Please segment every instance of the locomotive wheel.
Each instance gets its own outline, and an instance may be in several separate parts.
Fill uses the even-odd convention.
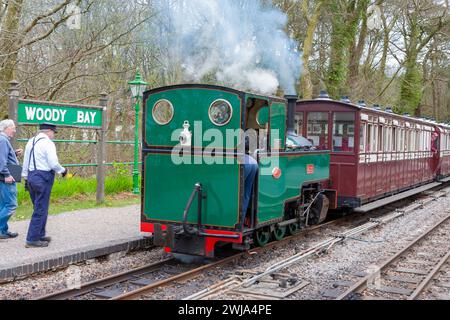
[[[287,230],[288,234],[290,235],[294,235],[299,232],[299,225],[297,223],[293,223],[293,224],[288,225]]]
[[[269,242],[270,238],[270,231],[268,227],[263,227],[265,228],[260,229],[255,232],[255,240],[258,246],[262,247],[266,245]]]
[[[273,238],[277,241],[279,241],[284,238],[284,237],[286,233],[286,227],[276,227],[273,232]]]

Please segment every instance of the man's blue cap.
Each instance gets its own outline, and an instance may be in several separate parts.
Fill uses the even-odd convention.
[[[57,132],[57,130],[56,125],[49,123],[43,123],[39,125],[39,129],[42,130],[51,130],[55,132],[56,134]]]

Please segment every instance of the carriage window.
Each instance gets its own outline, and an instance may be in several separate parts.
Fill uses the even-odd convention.
[[[354,152],[355,146],[355,113],[351,112],[335,112],[333,119],[333,152]]]
[[[414,129],[409,131],[410,140],[409,151],[415,151],[415,142],[416,138]]]
[[[385,135],[384,140],[385,142],[384,147],[384,151],[388,151],[387,152],[391,151],[391,134],[392,128],[390,127],[385,127]]]
[[[373,133],[373,126],[372,124],[368,124],[367,127],[366,137],[365,150],[367,152],[371,151],[371,145]]]
[[[366,152],[376,152],[377,150],[378,127],[377,125],[369,124],[368,125],[367,131],[366,148]]]
[[[392,130],[392,151],[397,151],[398,149],[398,131],[396,127],[393,127]]]
[[[295,132],[298,136],[302,136],[303,134],[303,117],[304,117],[303,113],[297,113],[295,116],[294,124]]]
[[[367,125],[366,123],[362,123],[361,125],[360,132],[360,153],[362,153],[366,151],[365,146],[366,138],[367,134],[366,129],[367,131]]]
[[[416,130],[415,131],[415,151],[420,151],[420,131]]]
[[[379,125],[378,128],[378,138],[377,151],[383,151],[383,147],[385,143],[383,137],[385,136],[384,131],[384,127],[381,125]]]
[[[406,148],[405,147],[406,143],[405,138],[405,129],[401,128],[400,130],[399,139],[399,148],[398,150],[402,152],[405,151]]]
[[[308,115],[308,126],[307,139],[311,141],[315,147],[320,150],[329,150],[328,143],[328,113],[322,112],[309,112]]]

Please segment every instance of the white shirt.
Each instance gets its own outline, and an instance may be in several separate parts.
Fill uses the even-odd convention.
[[[35,137],[31,138],[28,142],[25,148],[24,160],[22,173],[22,177],[28,178],[28,171],[40,170],[43,171],[50,171],[52,170],[58,173],[63,173],[65,170],[59,163],[54,142],[44,133],[40,133]],[[35,158],[36,162],[36,169],[34,166],[33,156],[31,152],[33,145],[33,141],[35,142],[34,153]]]

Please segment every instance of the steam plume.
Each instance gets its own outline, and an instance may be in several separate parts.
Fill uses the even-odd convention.
[[[266,94],[274,94],[280,85],[286,94],[296,94],[295,86],[301,70],[301,59],[300,54],[297,50],[297,43],[288,37],[284,31],[287,21],[286,15],[273,6],[271,1],[265,1],[265,5],[260,0],[156,0],[152,3],[159,14],[158,24],[160,40],[170,48],[170,53],[165,56],[167,65],[178,63],[182,66],[183,80],[190,82],[199,82],[206,77],[212,77],[221,84],[232,86],[239,89],[255,91]]]

